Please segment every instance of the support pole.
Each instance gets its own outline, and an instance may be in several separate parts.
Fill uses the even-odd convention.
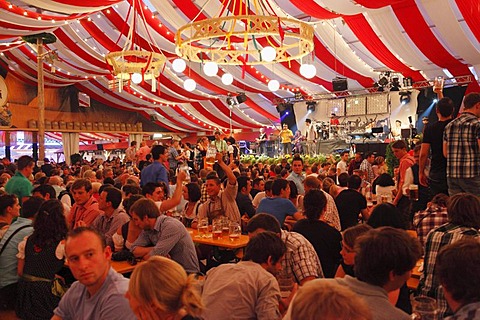
[[[45,114],[44,89],[44,85],[43,62],[43,42],[42,37],[37,37],[37,56],[38,78],[38,93],[37,97],[38,103],[38,136],[39,154],[38,156],[41,162],[45,157]]]

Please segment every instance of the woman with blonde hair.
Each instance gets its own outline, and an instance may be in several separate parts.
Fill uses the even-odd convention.
[[[131,309],[140,320],[193,320],[200,315],[202,307],[201,298],[199,293],[195,285],[194,275],[187,275],[183,267],[176,262],[167,258],[159,256],[152,256],[149,260],[137,266],[131,276],[126,297],[129,301]]]
[[[332,280],[318,279],[319,280],[309,281],[300,288],[291,305],[291,313],[285,319],[315,320],[320,318],[324,320],[370,320],[372,316],[369,308],[363,300],[346,286],[336,283]]]

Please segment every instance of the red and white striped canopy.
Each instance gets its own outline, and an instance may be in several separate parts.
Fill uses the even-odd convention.
[[[420,81],[438,76],[449,77],[471,75],[474,81],[469,84],[468,91],[480,91],[477,80],[480,63],[480,26],[477,22],[480,11],[478,0],[264,0],[277,15],[294,17],[315,24],[315,49],[310,58],[317,69],[317,75],[309,80],[299,74],[300,63],[296,61],[268,66],[243,67],[227,66],[221,71],[231,73],[235,79],[232,85],[223,85],[219,76],[205,78],[199,64],[190,63],[184,73],[178,74],[171,69],[171,62],[175,56],[175,31],[198,16],[202,18],[215,15],[228,1],[158,0],[140,1],[145,13],[146,27],[136,29],[136,43],[145,48],[152,46],[163,52],[170,60],[159,79],[160,89],[153,93],[149,83],[133,85],[120,93],[109,88],[109,80],[113,79],[105,63],[104,54],[122,49],[130,26],[126,21],[133,0],[20,0],[10,1],[0,0],[0,49],[3,66],[26,83],[36,84],[36,48],[19,41],[21,36],[49,32],[57,37],[57,42],[46,46],[46,50],[58,50],[59,61],[55,61],[56,73],[50,73],[49,65],[45,63],[45,80],[47,86],[56,87],[74,85],[93,99],[115,108],[135,111],[146,117],[156,115],[159,124],[169,130],[179,132],[208,131],[219,128],[250,129],[268,125],[279,120],[273,102],[275,98],[293,97],[297,90],[305,95],[328,93],[333,90],[331,80],[337,76],[347,77],[350,90],[370,88],[379,76],[378,70],[387,70]],[[238,108],[229,109],[225,97],[244,91],[249,99]],[[197,89],[188,93],[183,87],[183,82],[188,76],[197,82]],[[278,79],[282,88],[273,94],[267,87],[269,79]],[[267,41],[258,40],[260,45],[266,45]]]

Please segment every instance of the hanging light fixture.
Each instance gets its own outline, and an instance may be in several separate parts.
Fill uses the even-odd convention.
[[[205,63],[203,68],[205,75],[209,76],[210,77],[215,76],[218,72],[218,67],[217,63],[212,61],[209,61]]]
[[[137,20],[144,24],[144,28],[148,30],[143,7],[139,0],[132,0],[132,10],[130,10],[125,20],[130,24],[130,29],[125,43],[121,51],[116,51],[106,54],[105,59],[113,75],[115,76],[119,83],[118,88],[121,93],[124,83],[130,80],[137,85],[143,81],[151,81],[151,89],[153,93],[157,90],[157,79],[162,72],[167,60],[164,54],[158,48],[153,39],[149,35],[148,48],[143,51],[139,46],[135,44],[136,26]]]
[[[250,65],[259,65],[290,61],[300,59],[310,53],[314,47],[313,37],[315,32],[313,26],[300,20],[275,13],[267,0],[249,1],[246,6],[242,0],[230,0],[220,7],[218,13],[209,19],[195,19],[189,23],[179,28],[176,34],[176,52],[178,56],[188,61],[203,63],[210,60],[218,65],[240,65],[244,67]]]
[[[189,78],[185,80],[183,85],[185,90],[189,91],[190,92],[194,91],[196,88],[196,83],[193,79]]]
[[[268,86],[269,90],[273,92],[277,91],[280,87],[280,84],[278,80],[274,79],[268,82]]]
[[[231,85],[233,82],[233,75],[229,73],[225,73],[223,74],[221,79],[223,84],[226,85]]]
[[[172,63],[172,67],[175,72],[180,73],[184,71],[185,71],[186,67],[186,61],[180,58],[176,58]]]

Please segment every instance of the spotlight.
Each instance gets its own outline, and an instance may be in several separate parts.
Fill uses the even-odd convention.
[[[241,94],[237,95],[236,99],[238,103],[239,104],[240,104],[247,101],[247,97],[245,93],[239,93]]]
[[[411,87],[413,84],[413,79],[410,77],[404,77],[403,80],[403,86],[406,87]]]
[[[391,87],[390,91],[400,91],[401,83],[400,85],[399,79],[400,78],[396,77],[392,79]]]
[[[289,112],[287,111],[284,113],[287,115],[289,115]]]
[[[314,112],[315,111],[317,102],[315,101],[308,101],[306,102],[307,108],[307,112],[310,113]]]
[[[400,101],[402,105],[404,105],[410,102],[411,98],[411,91],[403,91],[405,92],[400,92]]]
[[[295,94],[295,98],[296,100],[300,100],[304,97],[303,96],[301,92],[296,92]]]
[[[231,97],[227,97],[227,100],[226,98],[227,105],[232,106],[236,105],[235,104],[235,100]]]
[[[433,101],[433,103],[437,103],[438,101],[439,100],[435,98]]]
[[[383,87],[384,86],[386,86],[389,82],[387,78],[386,77],[382,77],[378,82],[379,85]]]

